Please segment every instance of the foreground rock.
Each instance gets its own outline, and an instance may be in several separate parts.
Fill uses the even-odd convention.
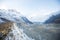
[[[0,38],[1,40],[5,38],[6,35],[7,37],[7,35],[11,30],[11,28],[13,24],[12,22],[8,22],[0,24]]]

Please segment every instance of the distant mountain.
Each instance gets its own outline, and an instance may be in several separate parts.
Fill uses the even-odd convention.
[[[44,23],[46,24],[51,23],[60,23],[60,11],[58,12],[57,12],[53,14],[52,13],[52,17],[51,15]]]
[[[32,24],[34,24],[30,21],[25,17],[20,17],[26,22],[24,23]]]

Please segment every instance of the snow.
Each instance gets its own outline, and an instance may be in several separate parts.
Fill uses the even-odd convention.
[[[3,18],[10,21],[18,23],[24,22],[23,21],[21,17],[24,15],[19,14],[21,13],[14,10],[3,10],[5,9],[1,10],[0,8],[0,18]],[[0,20],[1,21],[2,21],[2,19]],[[4,20],[4,22],[5,22],[5,21]],[[1,23],[2,22],[0,22],[0,23]]]

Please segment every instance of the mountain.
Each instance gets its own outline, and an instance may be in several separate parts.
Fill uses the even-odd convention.
[[[30,22],[27,18],[20,14],[21,13],[14,10],[0,10],[0,40],[35,40],[31,38],[26,35],[23,31],[23,29],[19,28],[20,27],[24,26],[25,28],[25,25],[30,26],[26,23],[32,24],[32,22]],[[19,24],[19,27],[18,26],[17,24]]]
[[[44,22],[45,24],[52,23],[60,23],[60,11],[59,11],[55,13],[54,13]]]
[[[22,17],[22,19],[26,22],[24,23],[32,24],[34,24],[25,17]]]
[[[19,23],[27,23],[32,24],[32,22],[30,21],[25,17],[21,14],[19,13],[21,12],[17,12],[17,11],[12,9],[10,10],[11,9],[7,10],[3,10],[5,9],[1,10],[0,8],[0,23],[5,23],[3,22],[9,21]]]

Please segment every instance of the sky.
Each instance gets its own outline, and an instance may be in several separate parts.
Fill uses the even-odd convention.
[[[60,10],[60,0],[0,0],[0,9],[7,9],[5,10],[9,9],[13,9],[18,11],[23,15],[27,17],[30,21],[36,21],[43,22],[48,16],[49,15],[54,12],[56,12]]]

